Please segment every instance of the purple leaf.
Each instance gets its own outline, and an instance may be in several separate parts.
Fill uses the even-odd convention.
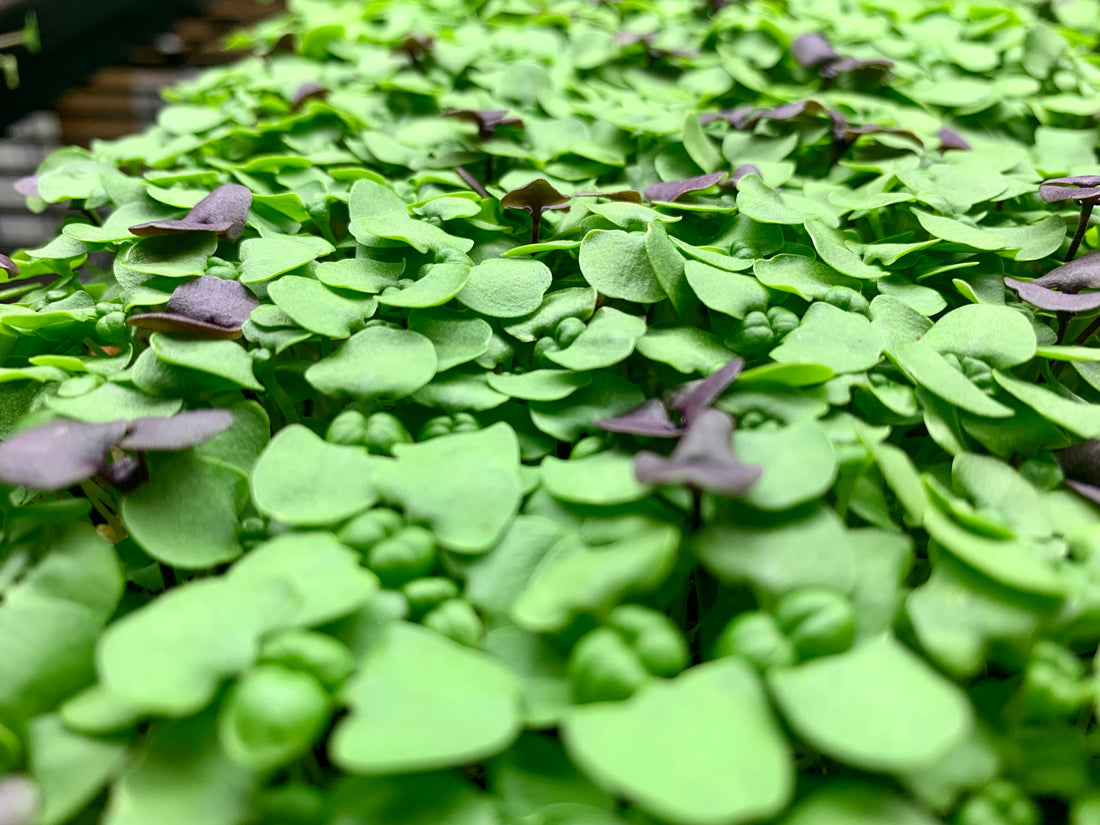
[[[821,33],[808,33],[797,38],[792,44],[790,50],[793,57],[803,68],[813,68],[829,62],[841,59],[841,55],[835,51],[826,38]]]
[[[1079,201],[1095,201],[1100,200],[1100,176],[1092,176],[1086,175],[1049,179],[1042,182],[1039,187],[1040,197],[1047,202],[1058,202],[1068,200]]]
[[[715,185],[726,176],[726,172],[715,172],[708,174],[689,178],[658,183],[647,186],[644,191],[645,198],[651,202],[673,202],[685,194],[703,190]]]
[[[293,111],[298,111],[309,99],[322,99],[331,91],[328,87],[318,83],[312,82],[304,82],[298,86],[293,96],[291,103]]]
[[[497,128],[501,126],[515,125],[522,126],[524,121],[517,117],[508,117],[508,110],[486,110],[452,109],[442,113],[444,117],[453,117],[473,122],[477,125],[479,138],[485,140],[492,138]]]
[[[124,493],[128,493],[135,490],[148,480],[147,468],[143,460],[129,455],[122,455],[114,460],[111,464],[99,467],[100,476]]]
[[[166,305],[166,311],[132,316],[127,321],[130,325],[146,329],[180,333],[201,338],[238,338],[241,334],[242,326],[249,318],[253,309],[259,305],[259,301],[240,283],[212,276],[201,276],[176,288]]]
[[[851,74],[859,72],[887,72],[894,65],[892,61],[883,58],[864,60],[848,57],[842,57],[827,63],[821,67],[819,74],[823,79],[831,80],[843,74]]]
[[[34,782],[23,776],[15,774],[0,777],[0,822],[4,825],[30,825],[37,821],[42,808],[42,796]]]
[[[131,226],[129,232],[144,237],[199,231],[206,231],[223,234],[231,240],[238,240],[243,232],[248,211],[252,201],[252,194],[249,189],[238,184],[225,184],[217,188],[193,207],[183,219],[159,220]]]
[[[744,369],[745,361],[741,358],[735,358],[704,379],[684,384],[672,391],[668,403],[670,408],[679,413],[683,420],[689,424],[705,409],[710,407],[729,387]]]
[[[973,149],[967,141],[954,131],[944,127],[939,130],[938,135],[940,142],[938,149],[939,153],[944,153],[950,150],[958,150],[969,151]]]
[[[1067,478],[1080,482],[1084,482],[1094,485],[1100,485],[1100,440],[1092,440],[1079,443],[1053,453]]]
[[[38,175],[32,175],[18,179],[13,186],[16,192],[28,198],[35,198],[40,199],[41,197],[38,187]]]
[[[660,400],[650,399],[638,406],[616,417],[596,421],[595,426],[608,431],[635,435],[664,438],[680,436],[684,430],[672,421],[665,406]]]
[[[634,460],[635,477],[642,483],[657,485],[682,483],[697,489],[729,496],[741,496],[761,477],[761,467],[742,464],[732,452],[733,418],[717,409],[705,409],[691,422],[668,458],[649,451],[639,452]]]
[[[838,115],[834,116],[823,104],[811,99],[803,100],[781,105],[777,107],[756,112],[746,120],[745,127],[751,129],[762,120],[778,120],[782,121],[793,120],[803,117],[814,117],[822,115],[830,117],[836,126]]]
[[[876,134],[887,134],[899,136],[911,141],[923,148],[923,143],[919,137],[910,130],[894,127],[885,127],[874,124],[866,124],[858,127],[854,127],[846,123],[838,114],[834,121],[833,135],[836,140],[852,145],[863,135]]]
[[[1017,292],[1020,298],[1042,309],[1054,311],[1083,312],[1100,307],[1100,292],[1077,294],[1084,289],[1100,289],[1100,251],[1095,251],[1060,266],[1048,273],[1030,282],[1023,282],[1010,278],[1004,279],[1006,285]]]
[[[56,420],[46,424],[23,431],[0,443],[0,481],[33,489],[51,491],[64,489],[94,476],[106,463],[107,454],[125,434],[129,426],[126,420],[95,424],[70,420]]]
[[[730,179],[733,188],[735,189],[740,180],[747,175],[752,174],[762,177],[762,172],[758,167],[750,163],[739,165],[735,170]]]
[[[534,215],[549,209],[561,209],[568,208],[567,203],[570,197],[558,191],[544,179],[540,178],[507,193],[501,199],[501,204],[507,208],[522,209]]]
[[[434,38],[424,35],[412,34],[405,38],[394,48],[394,52],[407,55],[414,67],[419,67],[422,58],[431,52],[434,47]]]
[[[128,432],[118,445],[123,448],[139,451],[178,451],[201,444],[229,428],[234,422],[234,414],[228,410],[216,408],[181,412],[169,417],[145,417],[132,421]]]
[[[6,273],[9,278],[14,278],[18,276],[20,272],[18,265],[8,256],[0,254],[0,270]]]
[[[1066,479],[1064,482],[1066,486],[1100,506],[1100,487],[1087,483]]]
[[[642,197],[640,193],[632,189],[608,192],[588,191],[582,191],[574,192],[572,197],[599,197],[614,201],[641,204]]]
[[[699,116],[700,123],[704,125],[711,123],[717,120],[724,120],[732,125],[735,129],[743,129],[748,128],[750,118],[754,110],[753,106],[745,106],[735,109],[722,111],[715,113],[707,113]]]
[[[490,197],[488,192],[474,176],[461,166],[456,166],[455,171],[464,182],[482,198],[486,198]]]

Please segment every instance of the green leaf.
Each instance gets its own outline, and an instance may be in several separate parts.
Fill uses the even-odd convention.
[[[519,471],[519,445],[514,432],[502,422],[477,432],[446,435],[415,444],[401,444],[394,447],[395,462],[387,462],[376,480],[384,499],[400,503],[410,520],[429,523],[441,545],[460,553],[481,553],[490,549],[507,528],[518,510],[523,487]]]
[[[625,379],[609,373],[597,373],[592,376],[590,383],[561,401],[537,402],[529,405],[531,419],[538,429],[557,440],[571,442],[579,438],[582,434],[594,432],[593,422],[600,419],[613,417],[641,404],[644,399],[642,391],[635,385]]]
[[[430,339],[416,332],[384,326],[373,326],[355,334],[332,355],[309,367],[305,374],[306,380],[323,393],[333,396],[347,395],[359,399],[375,398],[382,399],[402,398],[412,394],[429,382],[437,371],[438,362],[435,349]]]
[[[744,501],[764,510],[781,510],[818,498],[831,488],[837,474],[837,458],[828,437],[820,425],[812,421],[806,421],[780,430],[762,429],[736,431],[733,440],[734,453],[747,465],[759,464],[763,469],[762,477],[743,497]]]
[[[29,726],[30,769],[43,795],[43,807],[36,822],[46,825],[60,825],[73,817],[99,794],[106,785],[124,766],[128,753],[128,743],[120,739],[110,740],[93,738],[70,731],[56,714],[37,717]]]
[[[974,716],[967,695],[889,635],[863,642],[845,653],[811,660],[792,668],[775,668],[767,674],[768,685],[787,723],[813,747],[844,763],[867,770],[891,772],[916,770],[935,762],[970,734]]]
[[[327,286],[359,292],[374,294],[381,292],[388,287],[395,286],[405,267],[405,261],[390,262],[374,260],[367,258],[350,258],[342,260],[320,262],[314,270],[315,277]]]
[[[685,115],[682,132],[684,148],[692,159],[705,174],[716,171],[723,166],[724,160],[720,152],[710,141],[703,130],[698,113],[689,112]]]
[[[548,492],[560,500],[586,504],[607,505],[620,504],[638,500],[648,495],[651,489],[635,479],[632,455],[609,451],[582,458],[566,461],[551,457],[543,459],[540,468],[543,483]]]
[[[697,261],[688,261],[684,266],[684,275],[694,293],[705,306],[712,310],[740,319],[752,311],[766,309],[769,297],[767,289],[760,284],[762,280],[728,271]]]
[[[193,232],[174,235],[145,238],[130,246],[122,257],[122,263],[128,268],[138,272],[165,277],[176,278],[204,275],[207,260],[217,250],[217,238],[213,233]]]
[[[988,418],[1006,418],[1012,416],[1012,410],[991,398],[975,386],[958,370],[951,365],[932,347],[920,341],[895,344],[886,350],[887,354],[907,375],[915,383],[943,399],[963,409]]]
[[[329,444],[302,425],[291,425],[279,431],[258,459],[252,473],[252,498],[261,513],[295,526],[317,526],[335,524],[373,506],[378,498],[375,481],[383,460],[371,457],[363,448]]]
[[[779,346],[770,353],[775,362],[795,364],[806,363],[827,365],[836,374],[864,372],[877,365],[888,342],[864,315],[851,311],[845,311],[823,301],[811,305],[803,317],[799,326],[786,335]]]
[[[469,273],[469,279],[462,290],[456,295],[458,302],[483,315],[502,318],[513,318],[529,314],[539,308],[545,293],[552,283],[552,276],[548,267],[540,262],[527,259],[491,258],[475,265]]]
[[[600,293],[612,298],[619,298],[638,303],[656,303],[667,297],[653,268],[646,247],[646,234],[635,232],[629,233],[618,230],[592,230],[585,236],[580,248],[579,265],[585,280]]]
[[[567,370],[555,370],[546,369],[532,371],[525,373],[491,373],[488,377],[489,387],[512,398],[536,401],[556,401],[567,397],[580,388],[588,385],[592,379],[590,373]]]
[[[670,239],[666,229],[658,222],[653,222],[648,226],[645,238],[645,247],[649,262],[663,291],[669,298],[673,306],[680,315],[686,315],[692,307],[691,290],[685,281],[685,262]]]
[[[721,344],[710,334],[693,327],[678,326],[649,329],[637,342],[637,351],[650,360],[670,365],[679,372],[687,374],[698,373],[707,376],[734,358],[734,353]]]
[[[240,252],[241,268],[240,281],[245,284],[260,283],[269,281],[277,276],[303,266],[334,251],[332,245],[320,238],[313,236],[282,236],[280,237],[250,238],[241,243]]]
[[[708,525],[696,537],[693,546],[702,563],[722,580],[732,584],[746,583],[776,596],[800,587],[823,587],[845,593],[851,587],[856,567],[856,559],[851,538],[842,521],[830,507],[816,506],[810,510],[792,516],[741,518],[735,522],[719,522]]]
[[[362,179],[355,182],[351,190],[349,202],[351,233],[362,243],[369,244],[372,236],[402,241],[422,253],[450,249],[465,253],[475,245],[473,239],[452,236],[428,221],[414,218],[410,213],[408,205],[388,186],[368,179]]]
[[[420,278],[406,287],[386,287],[377,298],[378,302],[384,305],[408,308],[424,308],[438,306],[446,303],[459,294],[467,284],[471,277],[472,267],[466,264],[438,264],[425,267]]]
[[[237,386],[257,391],[264,391],[264,386],[258,382],[253,374],[253,362],[245,349],[233,341],[225,340],[192,340],[171,336],[164,333],[154,332],[149,336],[152,349],[160,361],[173,366],[182,367],[222,378]]]
[[[955,309],[938,319],[932,328],[922,336],[924,343],[942,353],[952,353],[960,357],[966,356],[982,360],[999,369],[1005,369],[1027,362],[1036,354],[1037,344],[1034,330],[1023,313],[1011,308],[984,304],[972,304]]]
[[[286,276],[271,283],[268,290],[271,300],[291,318],[296,324],[317,334],[335,339],[346,338],[375,312],[378,303],[372,299],[362,299],[354,300],[337,295],[318,280],[297,276]]]
[[[213,698],[221,682],[250,666],[257,656],[261,637],[269,631],[287,626],[298,609],[298,597],[284,581],[271,578],[246,582],[220,577],[190,582],[164,593],[155,600],[112,623],[102,637],[96,651],[96,665],[103,687],[137,711],[167,716],[188,717],[205,707]]]
[[[506,748],[520,732],[519,685],[509,670],[483,653],[458,644],[420,626],[395,621],[385,628],[369,649],[358,674],[345,685],[341,699],[351,708],[348,716],[338,723],[329,745],[330,757],[342,769],[356,774],[379,775],[425,771],[477,762]]]
[[[500,820],[494,799],[479,791],[463,778],[453,773],[433,772],[389,776],[375,779],[346,777],[339,779],[333,790],[331,807],[339,821],[354,822],[400,823],[402,825],[499,825]]]
[[[591,550],[578,542],[558,545],[539,567],[535,575],[513,604],[512,617],[521,627],[536,632],[554,632],[564,628],[578,615],[604,616],[627,596],[652,591],[669,575],[675,560],[680,531],[670,525],[654,524],[640,527],[621,541]]]
[[[171,566],[186,569],[204,569],[236,558],[243,552],[237,538],[238,516],[247,498],[247,482],[243,472],[227,465],[202,460],[193,450],[180,452],[148,455],[150,480],[122,499],[121,514],[132,537],[150,556]]]
[[[608,307],[603,307],[597,311],[586,327],[567,348],[546,353],[549,359],[569,369],[580,371],[598,369],[611,366],[624,360],[633,352],[636,343],[646,332],[645,319]]]
[[[104,825],[147,825],[154,822],[164,825],[184,825],[198,821],[212,825],[234,825],[247,815],[256,782],[253,772],[235,764],[220,748],[215,732],[215,717],[211,712],[190,718],[165,722],[156,728],[137,756],[114,786],[103,820]]]
[[[687,825],[715,825],[753,821],[773,816],[785,807],[793,792],[794,778],[788,745],[769,708],[759,677],[746,663],[732,658],[695,667],[673,680],[651,682],[626,701],[578,706],[568,712],[562,731],[566,749],[583,771],[608,792],[624,797],[655,817]]]
[[[367,603],[379,587],[378,577],[359,565],[360,554],[338,542],[330,532],[294,533],[278,536],[253,548],[230,569],[229,578],[241,583],[275,579],[287,585],[300,597],[298,610],[293,620],[293,625],[307,627],[327,623],[348,614]]]
[[[438,364],[437,369],[441,372],[478,358],[488,351],[493,335],[493,329],[485,320],[442,309],[415,311],[409,314],[409,329],[422,335],[430,340],[435,348]]]
[[[981,250],[1013,252],[1014,259],[1020,261],[1038,260],[1053,254],[1062,244],[1066,231],[1066,223],[1060,218],[1052,216],[1037,223],[1025,226],[1005,226],[997,227],[979,226],[913,209],[913,213],[923,228],[932,235],[943,240]]]
[[[849,243],[837,230],[831,228],[821,221],[811,221],[806,223],[806,228],[818,253],[827,264],[839,272],[850,277],[860,279],[877,279],[885,276],[888,272],[878,267],[867,264],[850,248]]]
[[[858,290],[860,286],[859,281],[840,274],[825,264],[805,256],[783,253],[770,258],[756,261],[753,267],[756,278],[766,286],[780,291],[793,293],[808,301],[821,301],[828,291],[836,286],[844,286]]]
[[[995,370],[993,374],[997,383],[1010,394],[1045,418],[1086,439],[1100,438],[1100,406],[1071,400],[1053,391],[1013,377],[1005,373]]]
[[[782,825],[886,825],[937,825],[938,820],[908,802],[885,787],[849,780],[836,780],[827,786],[819,788],[803,799],[780,821]]]
[[[331,710],[331,700],[319,682],[309,674],[276,665],[261,665],[246,673],[232,688],[217,715],[219,740],[227,755],[238,765],[251,770],[267,770],[289,762],[305,754],[323,731]]]

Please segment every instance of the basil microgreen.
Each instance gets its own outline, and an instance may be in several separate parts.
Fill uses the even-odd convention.
[[[15,188],[33,212],[64,205],[57,237],[0,261],[0,819],[27,825],[249,823],[432,825],[673,825],[1093,821],[1096,805],[1100,383],[1100,254],[1090,212],[1100,196],[1095,2],[999,0],[959,8],[900,2],[447,0],[296,0],[288,10],[230,38],[241,59],[166,88],[167,104],[145,133],[56,151]]]

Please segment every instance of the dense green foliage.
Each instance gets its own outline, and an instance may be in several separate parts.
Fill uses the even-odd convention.
[[[254,55],[174,89],[156,127],[139,136],[55,153],[22,188],[32,209],[67,201],[72,210],[56,240],[12,257],[0,318],[0,515],[0,806],[0,822],[45,825],[723,825],[750,821],[799,825],[1100,823],[1096,655],[1100,632],[1100,478],[1100,348],[1095,341],[1100,238],[1088,222],[1100,178],[1038,187],[1043,178],[1097,173],[1098,2],[1023,2],[590,0],[292,0],[290,13],[236,39]]]

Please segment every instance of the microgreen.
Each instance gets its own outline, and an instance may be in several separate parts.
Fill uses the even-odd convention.
[[[57,236],[0,264],[0,819],[35,825],[245,825],[683,825],[1093,822],[1096,797],[1100,388],[1100,252],[1089,212],[1100,195],[1095,3],[845,3],[382,0],[294,0],[288,12],[231,38],[244,58],[171,87],[155,126],[144,133],[55,152],[15,188],[34,212],[56,203],[63,216]]]

